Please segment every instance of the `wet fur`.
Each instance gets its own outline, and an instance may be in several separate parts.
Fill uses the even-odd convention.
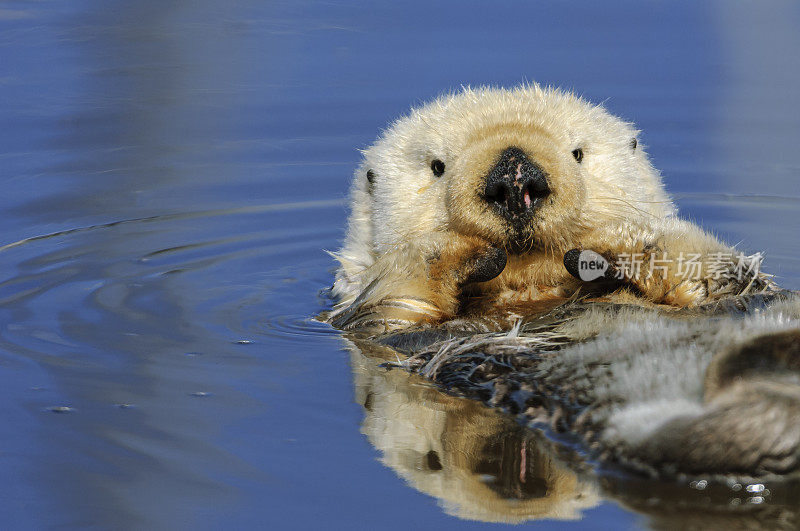
[[[427,331],[428,345],[413,336],[422,332],[403,332],[379,340],[413,356],[397,365],[426,376],[449,390],[503,409],[533,427],[544,427],[557,433],[573,433],[596,459],[657,478],[693,478],[748,481],[800,475],[800,331],[800,297],[788,292],[778,295],[738,298],[727,304],[677,312],[626,305],[595,303],[573,303],[529,320],[511,333],[459,334],[452,330],[437,338]]]

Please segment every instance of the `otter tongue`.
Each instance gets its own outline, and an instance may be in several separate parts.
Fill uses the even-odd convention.
[[[524,200],[526,208],[530,207],[532,201],[531,200],[529,189],[526,187],[524,191]]]

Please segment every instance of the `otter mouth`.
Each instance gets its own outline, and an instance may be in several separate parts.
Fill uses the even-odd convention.
[[[540,249],[541,247],[536,239],[531,237],[525,238],[514,238],[506,241],[503,247],[509,255],[524,255],[532,253]]]
[[[513,188],[502,183],[491,182],[480,196],[482,200],[487,202],[504,218],[515,221],[529,218],[534,209],[541,205],[543,201],[550,193],[549,187],[533,182],[525,183],[521,186]]]

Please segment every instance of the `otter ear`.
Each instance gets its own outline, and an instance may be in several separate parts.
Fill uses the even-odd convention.
[[[631,148],[631,150],[635,150],[637,148],[638,142],[636,138],[635,137],[630,140],[629,144]]]
[[[374,170],[370,169],[366,172],[367,182],[368,180],[367,189],[368,193],[372,194],[374,182],[375,180],[375,175]]]

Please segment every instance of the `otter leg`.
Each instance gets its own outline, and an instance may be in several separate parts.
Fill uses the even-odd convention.
[[[458,307],[458,296],[465,285],[491,280],[499,275],[505,267],[507,257],[504,251],[476,238],[449,233],[440,233],[434,236],[401,246],[382,255],[370,269],[364,283],[366,287],[356,299],[345,308],[337,309],[331,319],[333,326],[344,329],[380,332],[401,329],[418,323],[435,323],[454,316]]]
[[[716,354],[706,373],[704,394],[705,412],[697,416],[687,416],[668,422],[631,453],[634,459],[649,463],[656,467],[689,474],[735,474],[754,477],[795,474],[800,470],[800,426],[797,421],[800,416],[800,328],[759,336]]]

